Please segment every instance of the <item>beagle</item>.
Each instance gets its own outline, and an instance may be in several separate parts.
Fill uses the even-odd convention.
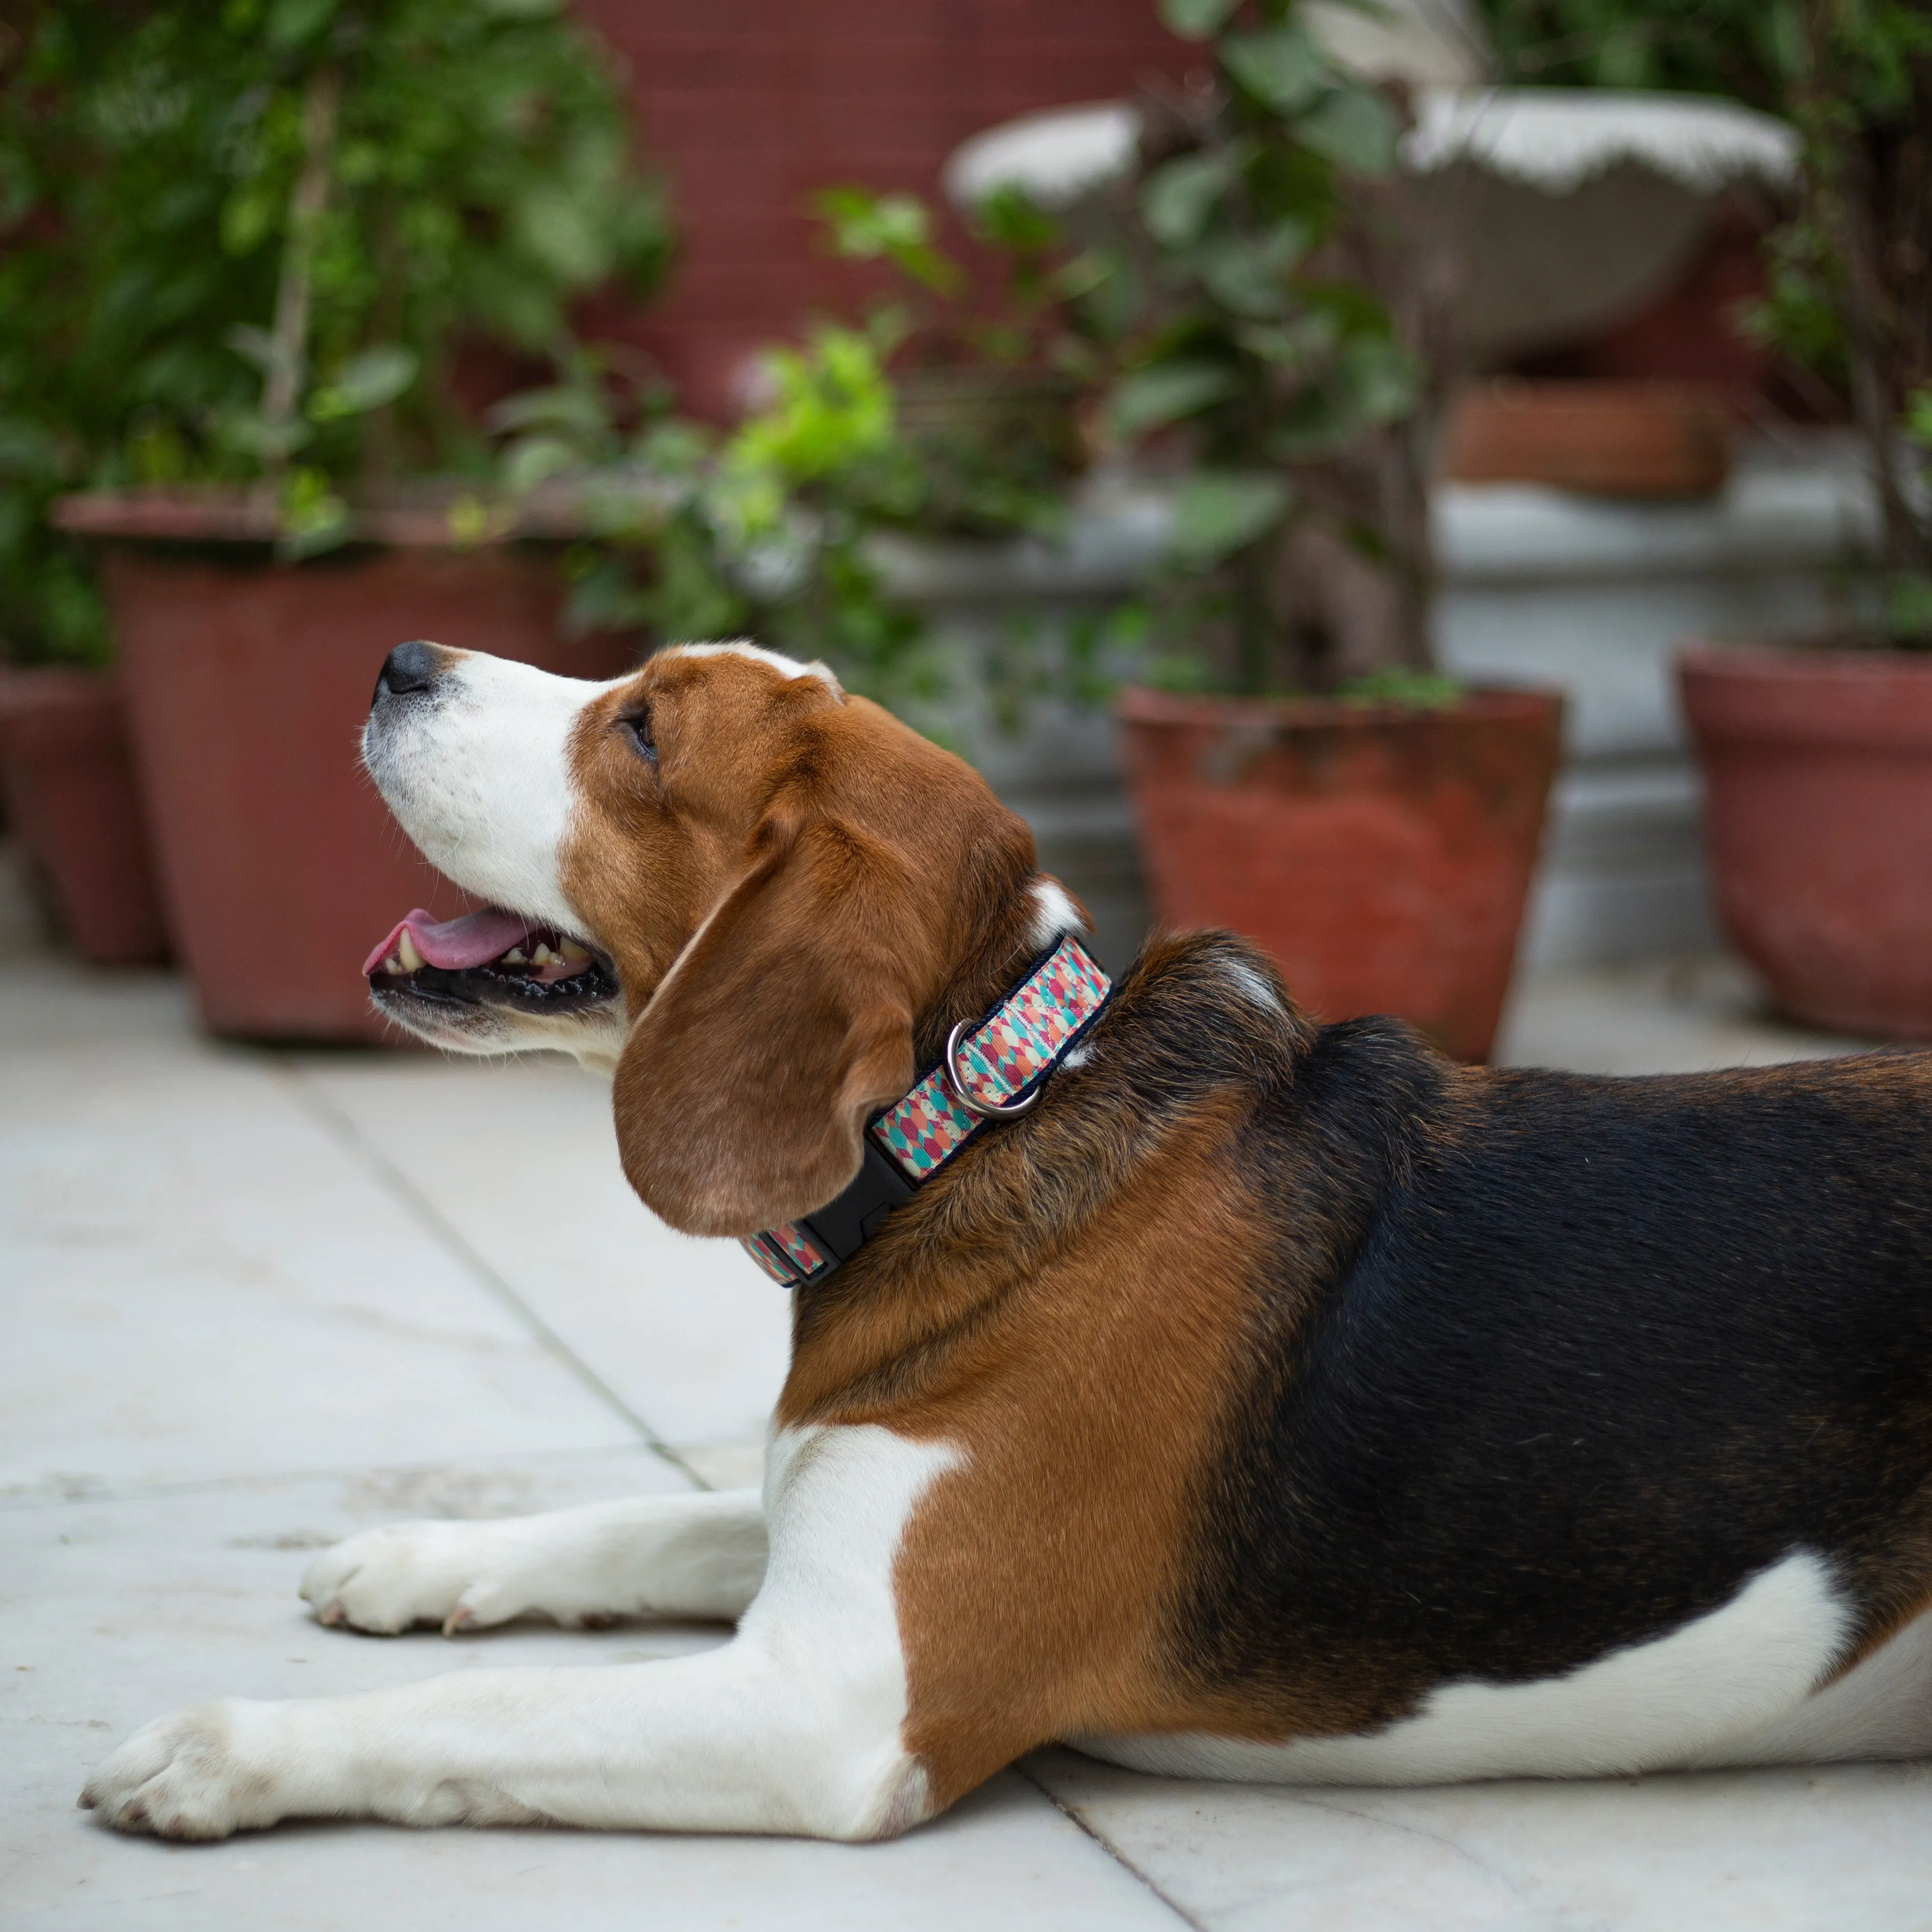
[[[354,1698],[202,1703],[134,1733],[82,1795],[116,1826],[196,1839],[303,1816],[887,1837],[929,1818],[1024,1751],[1054,1739],[1132,1767],[1220,1778],[1392,1784],[1920,1754],[1932,1740],[1932,1077],[1904,1054],[1684,1078],[1605,1079],[1454,1066],[1389,1020],[1318,1024],[1254,948],[1220,934],[1156,938],[1114,986],[1080,946],[1080,909],[1036,867],[1030,833],[968,767],[812,666],[741,644],[667,648],[628,678],[598,686],[416,643],[387,660],[364,741],[369,772],[422,851],[491,908],[443,926],[412,914],[369,962],[377,1006],[424,1039],[464,1052],[557,1046],[610,1071],[623,1168],[645,1204],[678,1229],[743,1238],[794,1296],[794,1350],[758,1492],[644,1497],[520,1520],[388,1526],[322,1554],[302,1586],[322,1621],[375,1632],[634,1614],[736,1619],[735,1639],[705,1654],[602,1669],[474,1670]]]

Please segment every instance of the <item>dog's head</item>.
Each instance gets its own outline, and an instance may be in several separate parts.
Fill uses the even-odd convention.
[[[483,1054],[551,1046],[615,1066],[615,1114],[626,1172],[646,1203],[674,1226],[695,1233],[741,1234],[806,1214],[836,1196],[859,1170],[864,1120],[912,1085],[916,1048],[952,1019],[971,1017],[1025,957],[1082,920],[1064,892],[1035,872],[1031,834],[968,767],[864,699],[845,694],[830,673],[743,644],[669,647],[626,679],[592,685],[496,658],[418,642],[399,647],[386,664],[363,738],[366,765],[394,814],[426,856],[490,909],[440,926],[412,914],[373,955],[366,969],[380,1010],[439,1046]]]

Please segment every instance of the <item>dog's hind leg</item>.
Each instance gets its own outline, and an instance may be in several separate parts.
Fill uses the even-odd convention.
[[[736,1620],[756,1594],[766,1567],[768,1543],[760,1492],[750,1490],[628,1498],[524,1517],[478,1521],[424,1521],[386,1526],[349,1538],[316,1557],[302,1580],[301,1593],[326,1622],[386,1634],[425,1623],[442,1626],[446,1634],[538,1614],[568,1625],[592,1623],[620,1616]]]

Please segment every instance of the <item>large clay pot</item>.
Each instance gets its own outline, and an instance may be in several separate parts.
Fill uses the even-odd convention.
[[[1156,914],[1171,926],[1232,928],[1260,941],[1277,959],[1297,1002],[1328,1021],[1379,1012],[1406,1018],[1456,1058],[1480,1061],[1490,1052],[1511,975],[1519,931],[1561,742],[1561,696],[1542,692],[1472,692],[1452,708],[1424,712],[1315,699],[1264,700],[1184,698],[1137,689],[1122,698],[1125,762]]]
[[[70,669],[47,668],[0,674],[0,771],[9,818],[27,853],[47,883],[65,935],[82,958],[93,964],[113,966],[158,963],[169,954],[167,934],[135,778],[121,692],[115,679]]]
[[[252,1038],[377,1041],[388,1036],[369,1006],[359,966],[370,946],[414,905],[445,916],[461,908],[461,896],[414,853],[359,766],[358,737],[378,669],[393,645],[417,636],[530,662],[565,675],[608,677],[627,668],[631,651],[619,640],[566,640],[558,622],[562,585],[553,549],[505,543],[466,551],[441,543],[352,549],[300,564],[278,563],[260,545],[157,543],[150,511],[136,500],[118,524],[115,503],[92,498],[63,520],[107,543],[104,572],[140,770],[171,923],[209,1028]]]
[[[1718,911],[1729,938],[1762,975],[1778,1006],[1793,1018],[1858,1036],[1932,1040],[1932,659],[1884,651],[1696,648],[1685,651],[1679,664],[1682,699],[1706,776],[1706,833]]]

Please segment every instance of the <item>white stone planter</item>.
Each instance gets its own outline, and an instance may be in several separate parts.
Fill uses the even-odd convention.
[[[1436,612],[1437,647],[1447,669],[1484,681],[1561,686],[1570,697],[1567,756],[1526,925],[1524,958],[1532,965],[1594,963],[1714,949],[1698,833],[1698,782],[1678,715],[1670,664],[1687,637],[1767,636],[1809,630],[1856,611],[1856,567],[1874,528],[1870,493],[1849,451],[1829,440],[1810,450],[1748,455],[1722,496],[1695,504],[1630,504],[1524,485],[1444,485],[1436,501],[1442,585]],[[982,697],[964,696],[931,721],[1034,825],[1043,860],[1090,904],[1106,962],[1121,965],[1138,946],[1148,914],[1110,718],[1052,700],[1039,702],[1017,736],[999,730]],[[1064,545],[893,544],[884,558],[896,590],[929,610],[970,693],[978,666],[1029,617],[1047,625],[1127,595],[1158,558],[1167,524],[1163,500],[1148,490],[1098,495]]]

